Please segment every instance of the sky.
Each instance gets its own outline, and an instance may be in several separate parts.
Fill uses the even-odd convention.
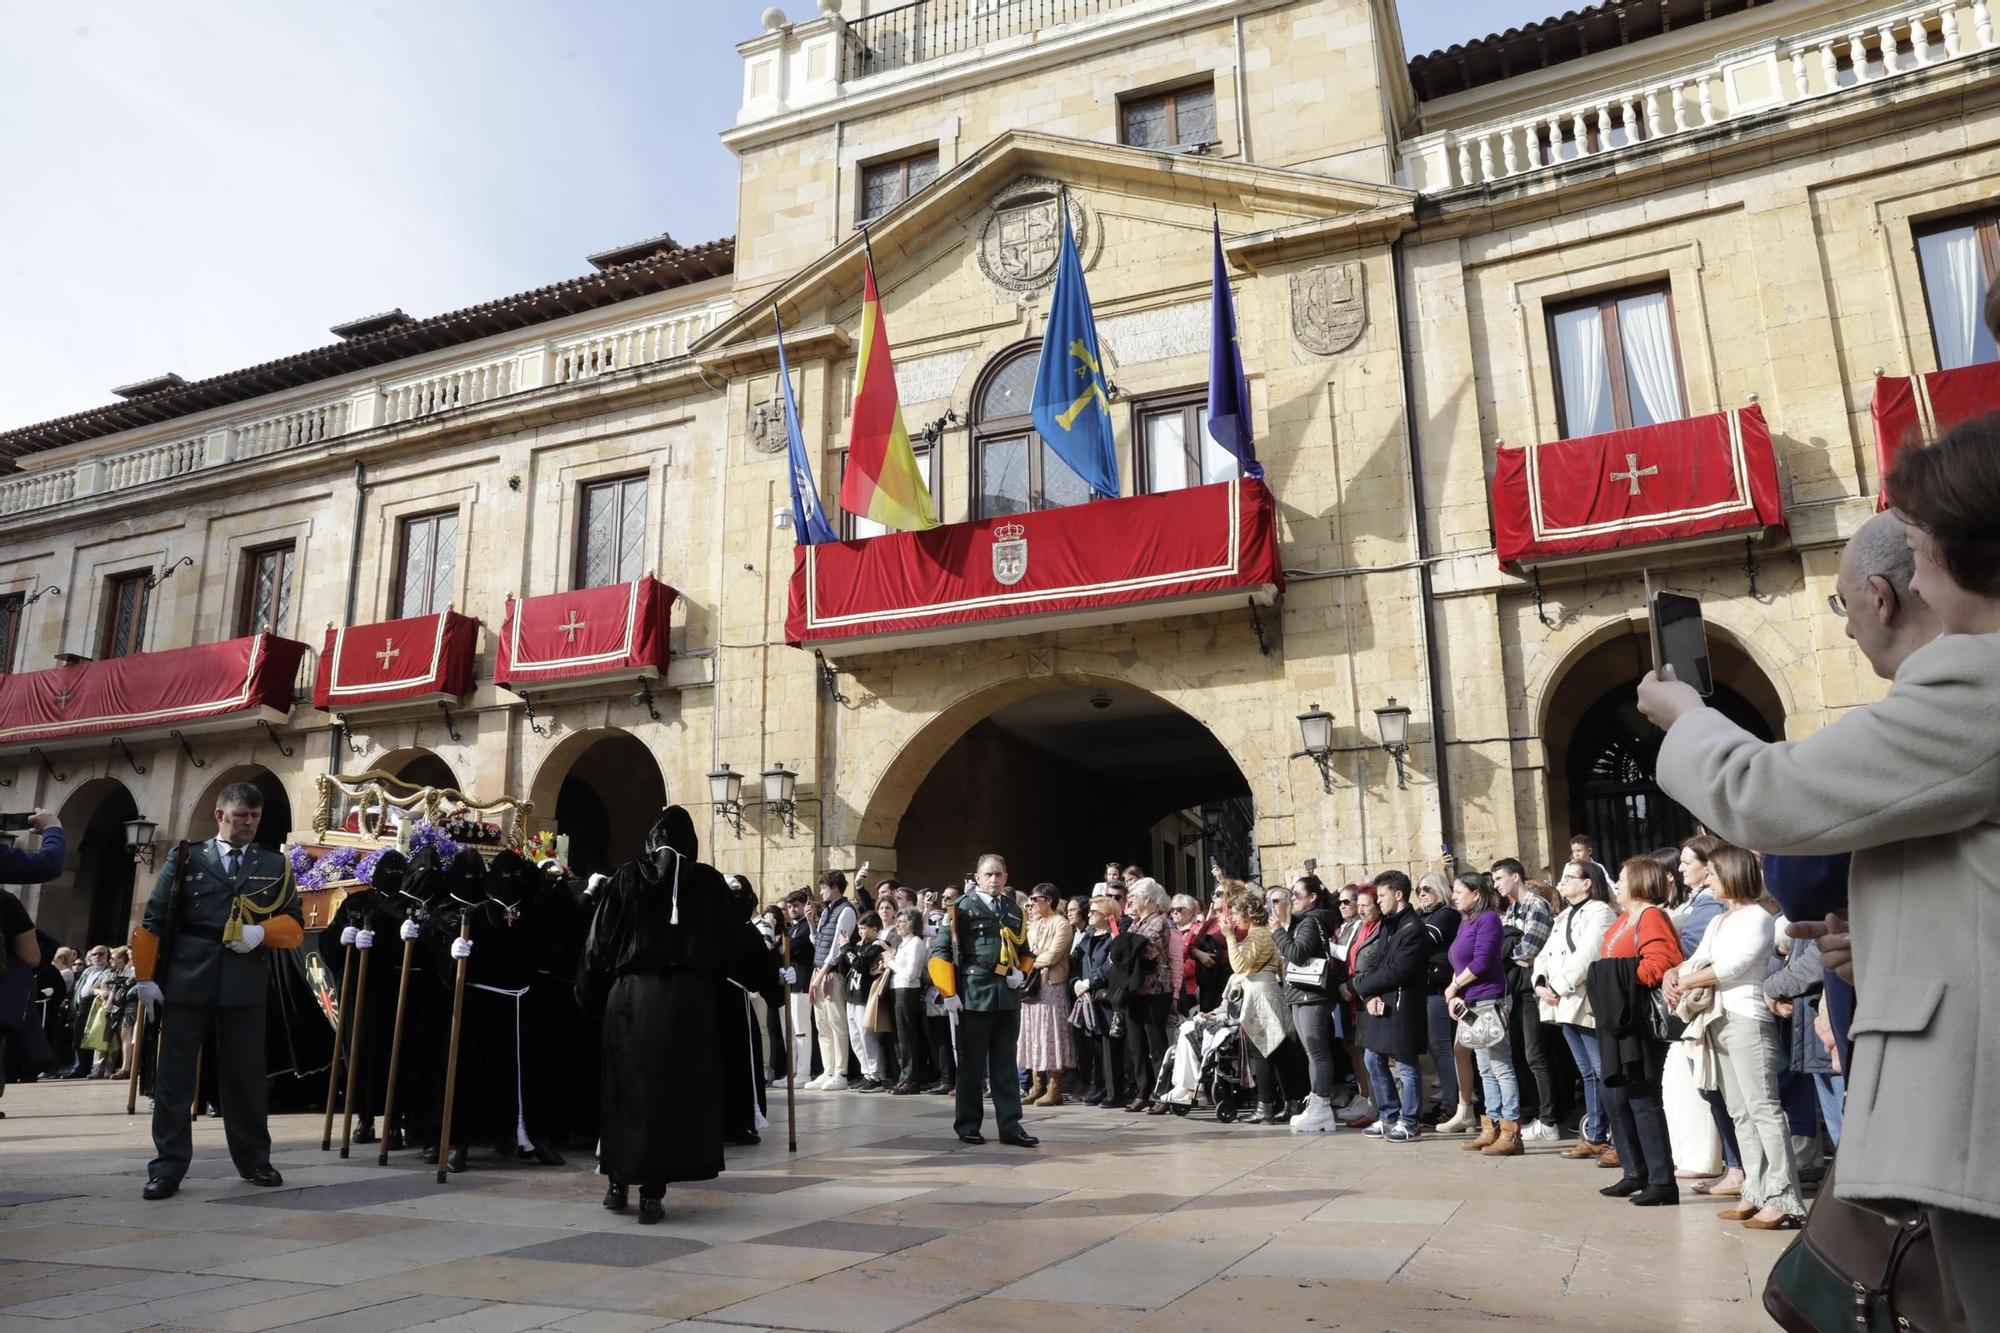
[[[192,381],[329,343],[329,326],[396,307],[423,318],[587,272],[585,255],[666,232],[690,245],[735,231],[734,157],[717,140],[741,101],[741,64],[733,45],[757,33],[765,0],[401,0],[397,3],[275,4],[262,0],[77,0],[66,4],[11,6],[0,58],[0,284],[0,430],[114,402],[111,387],[174,371]],[[1418,54],[1560,11],[1566,0],[1399,0],[1407,50]],[[817,11],[813,0],[781,0],[795,19]]]

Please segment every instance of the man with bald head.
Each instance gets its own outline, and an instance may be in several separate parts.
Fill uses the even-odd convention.
[[[1892,511],[1874,515],[1856,531],[1843,551],[1834,594],[1828,598],[1831,609],[1846,620],[1846,631],[1880,678],[1892,681],[1906,658],[1939,635],[1941,627],[1932,609],[1909,587],[1915,566],[1903,520]]]

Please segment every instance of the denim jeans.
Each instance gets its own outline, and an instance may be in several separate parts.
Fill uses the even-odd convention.
[[[1387,1056],[1372,1050],[1364,1050],[1364,1061],[1375,1093],[1380,1119],[1394,1125],[1400,1118],[1415,1126],[1420,1108],[1422,1088],[1421,1070],[1415,1063]],[[1398,1091],[1401,1108],[1389,1104],[1388,1094],[1392,1088]],[[1393,1064],[1394,1079],[1390,1078]]]
[[[1842,1131],[1845,1087],[1844,1075],[1827,1073],[1813,1075],[1812,1079],[1819,1102],[1821,1116],[1834,1147],[1838,1148]]]
[[[1578,1025],[1565,1023],[1558,1025],[1571,1052],[1583,1084],[1586,1113],[1582,1129],[1582,1137],[1589,1143],[1603,1143],[1607,1132],[1607,1124],[1602,1102],[1600,1045],[1595,1030]]]
[[[1427,996],[1429,1052],[1437,1070],[1440,1106],[1448,1114],[1454,1113],[1461,1101],[1469,1100],[1460,1089],[1457,1073],[1455,1042],[1455,1024],[1450,1017],[1447,1004],[1443,996],[1439,994]]]
[[[1474,1052],[1476,1063],[1481,1076],[1487,1116],[1497,1120],[1518,1121],[1520,1117],[1520,1098],[1518,1078],[1509,1042],[1504,1039],[1494,1045]],[[1499,1001],[1504,1021],[1511,1006],[1511,999],[1505,998]]]

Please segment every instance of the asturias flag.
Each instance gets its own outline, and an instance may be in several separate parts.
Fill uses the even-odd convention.
[[[778,366],[782,388],[789,457],[791,494],[796,538],[800,544],[813,544],[838,540],[827,521],[814,477],[800,424],[783,345],[781,321],[775,303],[772,315],[777,332]]]
[[[1058,204],[1064,221],[1057,275],[1032,401],[1032,413],[1037,431],[1052,451],[1099,495],[1119,496],[1119,476],[1110,407],[1087,290],[1066,207]]]
[[[888,338],[880,306],[871,259],[867,259],[856,382],[847,462],[840,491],[843,509],[893,529],[908,531],[931,529],[939,525],[902,416]]]
[[[1236,317],[1221,242],[1218,216],[1215,221],[1212,290],[1212,325],[1207,417],[1207,431],[1217,444],[1238,459],[1244,477],[1260,478],[1265,474],[1254,452],[1249,395],[1241,354]]]

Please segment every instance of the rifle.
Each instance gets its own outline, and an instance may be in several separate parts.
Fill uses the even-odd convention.
[[[449,1032],[448,1056],[441,1128],[438,1151],[436,1184],[446,1183],[452,1139],[452,1124],[456,1090],[456,1082],[468,959],[460,956],[457,960],[452,1016]],[[470,913],[461,913],[458,939],[470,940]]]
[[[795,1094],[797,1061],[792,1029],[790,987],[788,982],[783,993],[782,1023],[787,1073],[788,1152],[797,1153],[797,1144]],[[789,927],[787,922],[787,928],[781,936],[784,966],[788,969],[792,966]]]
[[[400,1052],[413,952],[416,940],[406,938],[403,942],[402,968],[398,988],[397,1007],[392,1030],[392,1042],[384,1109],[380,1133],[381,1148],[378,1154],[378,1165],[387,1166],[400,1058]]]

